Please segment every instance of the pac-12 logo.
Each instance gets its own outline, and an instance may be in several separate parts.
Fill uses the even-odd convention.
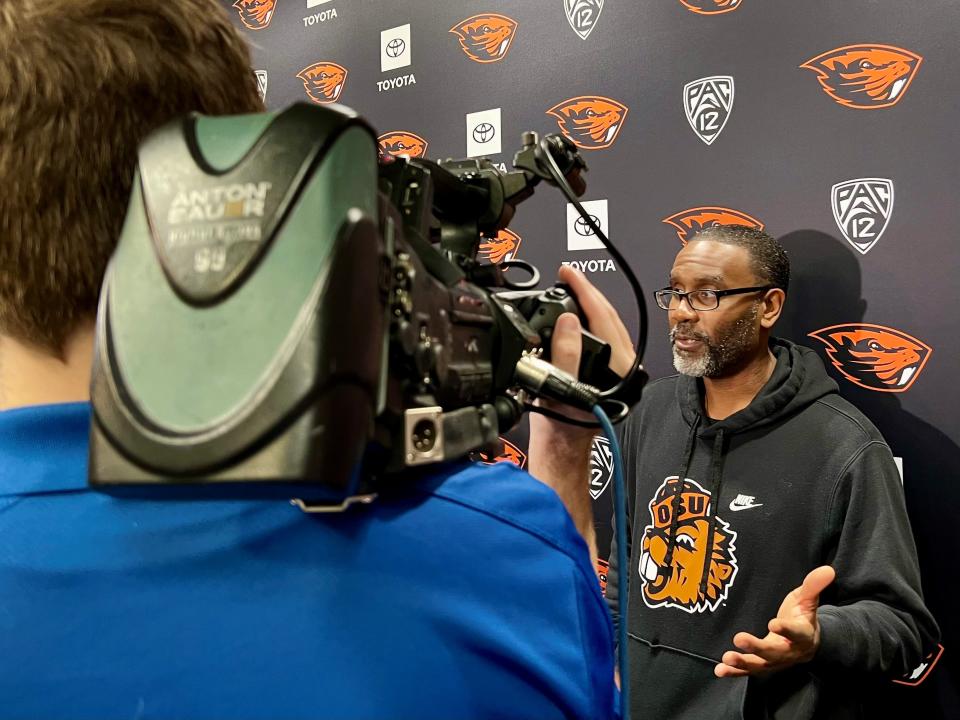
[[[598,499],[608,487],[613,476],[614,468],[614,459],[609,440],[605,435],[596,435],[593,439],[591,451],[591,462],[589,492],[594,500]]]
[[[692,614],[715,610],[727,597],[738,571],[735,542],[737,535],[721,517],[712,517],[711,494],[693,480],[672,476],[665,479],[649,504],[651,523],[644,529],[639,566],[643,602],[650,608],[673,607]]]
[[[563,101],[545,112],[555,117],[562,133],[579,147],[585,149],[599,149],[609,147],[615,142],[628,111],[627,107],[612,99],[600,96],[579,96]]]
[[[713,15],[727,13],[736,10],[740,7],[741,0],[679,0],[681,4],[689,10],[695,13],[707,15]]]
[[[307,95],[314,103],[332,103],[338,100],[342,92],[348,71],[341,65],[327,61],[319,61],[305,68],[298,73],[297,77],[302,80]]]
[[[492,465],[498,462],[509,462],[514,464],[521,468],[525,467],[527,459],[526,453],[522,451],[519,447],[502,437],[498,437],[496,444],[496,448],[493,454],[483,451],[477,451],[473,456],[475,460],[484,464]]]
[[[237,9],[241,21],[247,29],[256,30],[261,30],[269,26],[275,10],[276,0],[236,0],[232,6]]]
[[[392,131],[378,136],[378,148],[381,156],[418,158],[424,157],[429,143],[420,136],[408,131]]]
[[[500,229],[494,238],[484,238],[479,247],[479,258],[492,264],[501,264],[502,262],[515,259],[522,239],[518,234],[506,229]]]
[[[859,44],[841,47],[819,55],[799,66],[814,71],[823,90],[836,102],[846,107],[863,110],[886,108],[894,105],[901,100],[913,79],[923,59],[920,55],[894,46],[871,44]]]
[[[831,204],[835,220],[845,239],[861,254],[866,254],[878,241],[886,228],[893,210],[894,188],[892,180],[880,178],[860,178],[834,184],[831,191]]]
[[[706,228],[721,225],[743,225],[761,230],[763,230],[765,224],[743,212],[719,206],[702,206],[682,211],[663,219],[662,222],[671,225],[676,229],[678,238],[685,245],[690,238]]]
[[[809,336],[818,339],[826,345],[830,360],[848,381],[867,389],[882,392],[904,392],[915,382],[933,351],[931,347],[919,340],[899,330],[875,324],[851,323],[827,327],[810,333]]]
[[[258,94],[261,101],[265,103],[268,84],[268,72],[265,70],[255,70],[254,72],[256,81]]]
[[[472,60],[479,63],[491,63],[501,61],[506,56],[515,36],[518,24],[515,20],[503,15],[492,13],[485,13],[467,18],[448,31],[457,35],[464,53]]]
[[[581,39],[586,39],[594,29],[604,6],[604,0],[564,0],[564,9],[569,23],[571,27]]]
[[[700,139],[708,145],[713,143],[726,125],[732,110],[734,99],[734,79],[729,76],[711,76],[687,83],[683,90],[683,100],[685,113],[691,127]]]

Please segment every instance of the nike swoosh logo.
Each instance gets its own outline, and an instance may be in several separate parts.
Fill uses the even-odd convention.
[[[734,502],[731,502],[729,507],[731,511],[738,511],[750,509],[760,507],[764,504],[739,505]]]

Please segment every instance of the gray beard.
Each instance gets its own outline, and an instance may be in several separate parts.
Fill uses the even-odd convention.
[[[698,355],[687,353],[681,353],[674,345],[673,350],[673,364],[678,373],[689,376],[698,378],[708,374],[708,369],[713,370],[714,358],[708,347]]]
[[[669,333],[675,369],[681,374],[693,377],[718,377],[734,366],[755,347],[756,341],[755,322],[759,313],[759,305],[755,302],[749,311],[727,326],[719,330],[717,340],[712,341],[704,335],[696,332],[690,333],[702,340],[703,345],[699,353],[689,353],[678,350],[674,342],[674,338],[680,325],[676,326]]]

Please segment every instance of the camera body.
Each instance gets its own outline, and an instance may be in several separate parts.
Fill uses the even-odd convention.
[[[572,144],[556,135],[541,141],[528,133],[511,172],[502,173],[486,160],[434,161],[399,159],[378,164],[375,133],[357,115],[342,107],[297,104],[276,115],[181,119],[158,130],[141,146],[137,178],[121,237],[101,294],[91,395],[93,408],[89,479],[92,486],[113,493],[299,497],[314,503],[335,503],[401,481],[412,468],[459,458],[492,442],[516,423],[524,410],[517,364],[548,349],[553,325],[562,312],[578,310],[571,294],[562,285],[536,291],[537,270],[517,260],[493,267],[476,261],[479,244],[508,224],[516,208],[548,174],[541,166],[546,151],[581,192],[583,163]],[[586,332],[582,373],[599,385],[608,381],[609,346]],[[523,283],[508,280],[519,270],[531,275]]]

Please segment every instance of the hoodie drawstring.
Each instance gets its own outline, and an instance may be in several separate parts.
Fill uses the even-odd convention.
[[[714,547],[714,534],[716,530],[717,514],[719,506],[723,475],[722,469],[724,436],[723,429],[719,429],[715,437],[711,457],[711,473],[710,484],[712,498],[711,502],[712,510],[709,518],[706,551],[704,558],[704,564],[700,582],[699,593],[700,597],[706,599],[711,562],[710,561]]]
[[[680,512],[679,509],[684,481],[686,477],[692,457],[694,446],[701,417],[697,414],[689,432],[682,458],[682,463],[671,502],[671,509],[672,515],[667,550],[663,564],[667,568],[671,568],[676,542],[676,536]]]

